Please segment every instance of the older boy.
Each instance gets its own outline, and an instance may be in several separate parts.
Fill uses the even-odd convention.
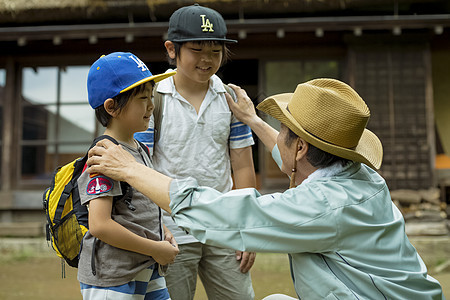
[[[169,21],[168,40],[165,45],[170,63],[177,67],[177,74],[158,83],[155,94],[162,97],[163,114],[161,123],[150,127],[146,133],[139,133],[135,135],[137,139],[151,146],[153,139],[153,128],[158,131],[159,139],[155,140],[153,160],[155,169],[168,176],[178,178],[194,177],[203,185],[224,192],[231,190],[233,183],[231,173],[233,172],[235,188],[255,187],[255,179],[251,146],[253,142],[250,128],[235,118],[229,109],[225,96],[226,90],[220,78],[215,74],[226,59],[226,43],[237,42],[226,38],[227,29],[222,17],[217,11],[197,5],[183,7],[174,12]],[[192,300],[195,294],[197,275],[199,275],[209,299],[232,300],[253,299],[254,295],[249,272],[254,260],[254,253],[243,253],[224,248],[206,245],[176,226],[171,217],[166,214],[164,218],[165,223],[173,233],[180,247],[180,253],[173,264],[169,267],[166,279],[170,295],[173,300]]]

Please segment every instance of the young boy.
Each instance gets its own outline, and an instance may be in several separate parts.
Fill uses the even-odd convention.
[[[232,189],[233,183],[231,175],[232,170],[235,188],[255,187],[255,177],[251,148],[254,143],[250,128],[237,120],[230,111],[225,96],[226,90],[220,78],[215,74],[227,58],[227,49],[224,43],[237,42],[226,38],[227,29],[222,16],[216,11],[196,4],[180,8],[172,14],[169,22],[168,39],[165,44],[170,64],[177,66],[177,74],[158,83],[155,93],[162,94],[163,111],[161,124],[154,130],[160,130],[159,139],[154,143],[153,160],[155,169],[173,178],[194,177],[200,185],[212,187],[224,193]],[[165,213],[164,221],[176,238],[181,252],[169,267],[166,280],[170,295],[173,300],[192,300],[195,294],[197,275],[199,275],[209,299],[253,299],[254,295],[249,270],[254,261],[254,253],[242,253],[231,250],[201,244],[197,239],[178,228],[169,215]],[[154,127],[151,121],[151,127],[145,132],[134,135],[137,139],[152,147]],[[216,212],[221,215],[227,212]]]
[[[78,180],[79,192],[82,204],[89,206],[89,230],[84,237],[79,262],[78,273],[83,299],[170,299],[164,279],[158,272],[158,264],[164,265],[173,261],[178,252],[178,248],[171,232],[162,226],[161,210],[148,198],[132,187],[132,200],[122,200],[113,201],[113,197],[122,195],[121,183],[99,174],[91,176],[85,171]],[[106,129],[104,134],[113,138],[139,162],[152,168],[152,164],[146,152],[133,138],[133,133],[146,129],[154,107],[150,98],[154,83],[173,75],[175,72],[153,75],[142,61],[132,53],[116,52],[100,58],[92,65],[89,71],[87,83],[89,103],[95,110],[97,119]]]

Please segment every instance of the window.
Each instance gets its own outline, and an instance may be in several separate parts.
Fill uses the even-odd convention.
[[[0,68],[0,171],[1,169],[1,163],[3,139],[3,107],[5,100],[4,101],[5,94],[6,74],[6,70]]]
[[[334,60],[329,61],[270,61],[265,64],[265,93],[267,96],[281,93],[294,92],[298,84],[315,78],[324,77],[339,79],[339,73],[338,62]],[[270,124],[279,130],[279,122],[273,120],[269,120]]]
[[[6,77],[6,70],[4,69],[0,69],[0,145],[2,144],[2,140],[3,140],[2,136],[3,132],[3,107],[5,91]]]
[[[298,84],[315,78],[324,77],[340,79],[339,64],[338,60],[307,60],[303,61],[295,60],[288,60],[284,61],[269,61],[265,63],[264,68],[265,96],[281,93],[294,92]],[[260,169],[264,170],[261,177],[263,183],[266,187],[271,185],[278,186],[287,184],[286,175],[282,173],[274,162],[269,152],[265,150],[264,156],[260,161]],[[278,130],[280,127],[280,122],[269,116],[265,116],[265,121]],[[282,178],[281,181],[274,180],[274,178]]]
[[[6,79],[6,73],[5,69],[0,69],[0,85],[2,88],[3,89],[5,85]]]
[[[270,61],[265,64],[265,69],[266,95],[273,95],[279,93],[293,92],[298,84],[316,78],[322,77],[335,78],[339,78],[338,62],[334,60],[330,61]]]
[[[86,80],[89,68],[88,66],[70,66],[66,67],[51,67],[23,68],[22,75],[23,79],[22,90],[22,108],[21,169],[21,179],[31,181],[48,180],[56,167],[64,164],[84,154],[97,133],[97,125],[94,112],[88,103],[87,98]]]

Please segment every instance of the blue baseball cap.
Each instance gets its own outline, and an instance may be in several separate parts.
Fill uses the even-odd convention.
[[[108,98],[112,98],[137,86],[150,81],[158,82],[168,77],[173,76],[176,72],[168,72],[156,75],[153,75],[145,64],[138,57],[131,53],[127,52],[115,52],[110,54],[101,56],[98,60],[94,62],[89,71],[87,81],[88,97],[89,103],[94,109],[102,105]]]

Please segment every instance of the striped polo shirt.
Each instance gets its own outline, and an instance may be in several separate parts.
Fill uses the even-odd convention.
[[[172,178],[182,178],[193,177],[198,181],[199,185],[211,187],[221,192],[225,192],[231,190],[233,184],[231,174],[230,149],[238,149],[254,145],[251,129],[246,125],[236,119],[229,108],[225,96],[226,91],[219,76],[213,75],[210,79],[209,87],[198,113],[193,106],[176,91],[172,76],[158,83],[157,92],[162,93],[164,106],[160,131],[160,139],[155,146],[154,141],[153,117],[150,122],[150,127],[147,131],[135,134],[135,138],[146,144],[152,151],[154,168],[160,172]],[[165,217],[164,221],[180,244],[197,241],[192,236],[188,236],[178,229],[170,217]]]

